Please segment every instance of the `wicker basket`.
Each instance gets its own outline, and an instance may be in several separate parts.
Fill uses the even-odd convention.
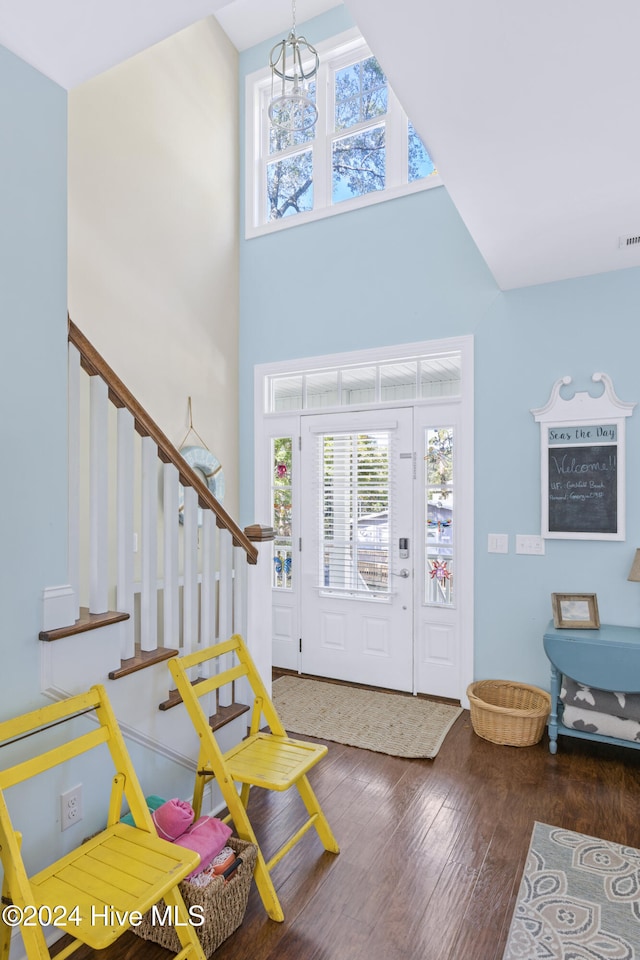
[[[232,837],[226,842],[244,861],[228,881],[218,876],[205,887],[198,887],[186,880],[180,883],[180,888],[187,910],[193,906],[202,907],[194,916],[197,922],[204,915],[204,923],[196,928],[205,956],[210,957],[220,944],[240,926],[244,917],[258,851],[255,845]],[[163,899],[156,906],[146,913],[139,925],[130,927],[133,933],[146,940],[150,940],[176,953],[182,949],[173,925],[161,922],[167,908]]]
[[[475,733],[482,738],[497,744],[517,746],[528,746],[538,743],[542,737],[551,707],[551,697],[547,692],[535,686],[502,680],[484,680],[471,683],[466,691],[470,702],[471,720]]]

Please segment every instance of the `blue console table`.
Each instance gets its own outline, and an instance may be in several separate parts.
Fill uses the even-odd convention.
[[[619,745],[639,749],[640,743],[573,729],[565,726],[562,721],[563,705],[559,695],[563,673],[580,683],[603,690],[628,693],[640,693],[640,628],[610,625],[601,625],[599,629],[574,630],[570,628],[556,629],[551,620],[544,635],[544,648],[551,665],[551,711],[548,725],[550,753],[556,754],[558,734]]]

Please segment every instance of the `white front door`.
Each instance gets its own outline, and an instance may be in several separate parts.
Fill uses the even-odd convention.
[[[305,673],[405,691],[413,690],[413,628],[414,563],[413,501],[415,465],[411,408],[364,411],[301,417],[300,498],[300,628],[301,637],[300,670]]]

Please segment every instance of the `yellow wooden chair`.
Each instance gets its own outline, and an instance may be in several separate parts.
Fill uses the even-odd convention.
[[[313,825],[326,850],[338,854],[339,847],[307,777],[307,773],[327,752],[326,746],[292,739],[288,737],[243,640],[238,634],[230,639],[187,656],[168,660],[168,666],[200,740],[200,747],[193,803],[195,814],[199,817],[205,784],[215,777],[229,812],[228,821],[233,821],[238,837],[257,845],[258,853],[254,877],[266,911],[273,920],[282,921],[284,917],[270,874],[273,868]],[[307,810],[308,818],[299,830],[266,863],[247,814],[250,786],[282,792],[293,786],[297,788]],[[245,676],[253,690],[254,702],[249,736],[225,754],[221,751],[200,701],[206,694]],[[191,684],[188,671],[193,667],[200,667],[209,663],[210,678]],[[234,654],[235,666],[228,666],[224,658],[219,665],[216,660]],[[261,732],[259,728],[263,714],[270,732]],[[239,795],[236,784],[242,785]]]
[[[8,960],[13,920],[22,915],[20,927],[28,960],[51,960],[41,925],[53,922],[75,939],[56,955],[56,960],[63,960],[83,943],[96,950],[108,946],[131,926],[131,922],[163,898],[170,909],[182,948],[176,958],[204,960],[204,955],[177,884],[199,863],[199,854],[158,838],[116,719],[102,686],[95,686],[85,693],[0,723],[0,744],[6,745],[92,711],[99,722],[96,727],[32,758],[0,770],[0,855],[4,873],[0,930],[0,960]],[[32,877],[28,877],[21,853],[21,834],[14,829],[5,797],[5,790],[103,744],[108,746],[115,769],[109,803],[107,828]],[[120,823],[123,796],[128,802],[135,826]]]

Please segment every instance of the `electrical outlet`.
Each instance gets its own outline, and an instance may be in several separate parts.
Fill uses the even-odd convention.
[[[82,820],[83,816],[82,789],[82,784],[78,784],[60,795],[61,807],[61,831],[65,830]]]

